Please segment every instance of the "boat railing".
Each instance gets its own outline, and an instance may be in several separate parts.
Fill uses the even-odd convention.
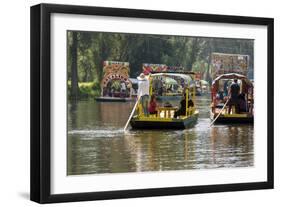
[[[173,118],[176,110],[179,108],[177,107],[158,107],[157,112],[157,117],[162,118]]]
[[[148,117],[155,118],[155,117],[160,118],[173,118],[176,110],[178,110],[178,107],[166,107],[162,106],[164,107],[158,107],[157,109],[157,113],[155,114],[149,114]],[[141,103],[140,105],[139,103],[138,106],[137,112],[140,118],[141,117],[147,117],[144,114],[142,107]]]
[[[186,109],[188,110],[187,111],[186,115],[189,116],[193,115],[195,111],[195,107],[190,107]]]

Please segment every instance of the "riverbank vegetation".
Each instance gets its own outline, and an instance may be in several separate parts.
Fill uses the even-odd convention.
[[[96,80],[97,81],[87,82],[78,82],[78,89],[79,99],[85,99],[92,98],[96,97],[100,95],[100,83]],[[71,97],[71,81],[68,81],[67,88],[68,93],[68,97]]]

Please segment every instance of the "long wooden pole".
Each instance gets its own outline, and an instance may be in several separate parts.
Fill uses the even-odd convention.
[[[126,124],[124,128],[124,132],[126,132],[126,130],[131,119],[135,111],[140,99],[140,96],[139,96],[136,102],[130,115],[128,120],[127,120]]]
[[[210,126],[212,126],[217,119],[220,115],[226,106],[230,99],[228,99],[219,113],[215,119],[211,122]]]
[[[128,120],[127,120],[126,124],[124,128],[124,132],[126,132],[126,130],[131,119],[135,111],[141,97],[142,96],[138,96],[138,98],[136,102],[130,115]],[[152,91],[152,87],[150,87],[149,87],[149,92],[151,96]],[[148,82],[149,81],[151,81],[150,78],[150,74],[149,74],[147,80],[148,78]],[[151,86],[150,82],[149,83],[150,86]]]

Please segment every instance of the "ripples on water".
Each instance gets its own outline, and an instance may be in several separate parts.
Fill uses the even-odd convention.
[[[124,133],[123,129],[134,103],[98,103],[94,101],[81,101],[76,104],[69,104],[68,121],[68,153],[67,174],[72,175],[98,173],[110,173],[169,170],[200,169],[205,169],[227,167],[244,167],[253,166],[253,126],[249,125],[217,125],[210,127],[209,112],[209,105],[210,101],[205,97],[201,97],[197,102],[200,112],[200,116],[197,124],[194,128],[183,130],[130,130]]]

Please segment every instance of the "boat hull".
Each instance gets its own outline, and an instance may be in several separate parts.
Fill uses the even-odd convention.
[[[232,115],[226,116],[220,115],[216,120],[214,123],[215,124],[253,124],[254,122],[254,117],[252,116],[238,116],[240,115],[230,116]],[[213,113],[211,113],[211,120],[214,120],[215,117]]]
[[[193,127],[197,122],[198,118],[198,114],[195,114],[191,116],[184,119],[171,119],[171,121],[164,121],[158,120],[160,121],[155,120],[151,121],[147,120],[142,120],[135,117],[130,121],[131,127],[134,129],[184,129]]]

